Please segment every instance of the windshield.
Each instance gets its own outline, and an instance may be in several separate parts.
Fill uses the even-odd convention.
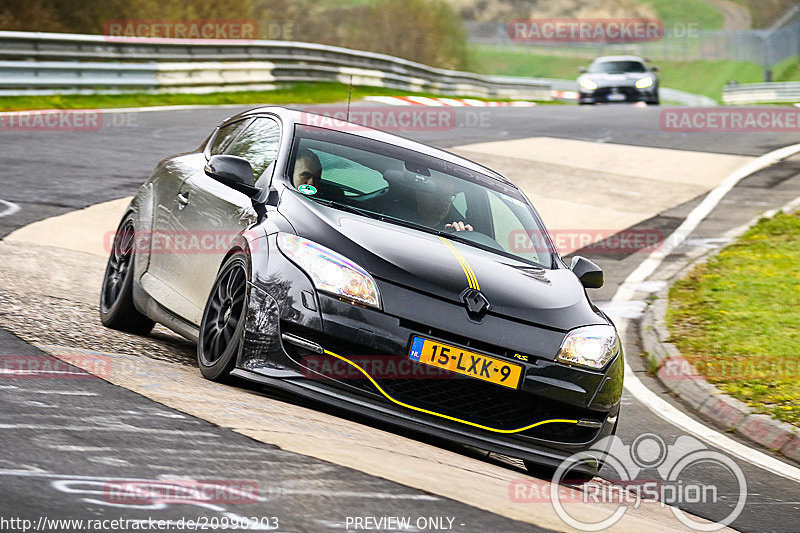
[[[365,215],[435,233],[446,232],[450,238],[509,257],[552,269],[552,245],[538,217],[518,190],[486,175],[443,160],[389,144],[327,129],[297,125],[295,131],[295,137],[291,159],[287,168],[293,185],[309,199],[320,201],[342,209],[358,210]]]
[[[644,64],[638,61],[628,60],[626,61],[608,61],[592,63],[588,70],[589,73],[602,73],[611,74],[634,73],[639,73],[646,72],[646,68]]]

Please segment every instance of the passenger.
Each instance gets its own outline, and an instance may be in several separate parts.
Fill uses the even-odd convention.
[[[473,231],[473,227],[462,220],[463,216],[455,208],[453,204],[455,188],[452,179],[445,177],[425,177],[426,186],[415,188],[416,216],[422,224],[435,229],[461,231]]]

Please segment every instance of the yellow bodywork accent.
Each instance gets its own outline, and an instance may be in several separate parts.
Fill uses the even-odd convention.
[[[467,278],[469,287],[480,291],[480,287],[474,272],[467,260],[459,250],[455,247],[451,241],[443,237],[439,236],[439,238],[450,250],[461,266]]]
[[[552,423],[560,423],[577,424],[579,420],[567,419],[552,419],[540,421],[527,426],[515,429],[507,430],[493,428],[453,417],[410,405],[395,399],[382,389],[378,383],[362,368],[357,364],[342,356],[328,350],[324,349],[325,354],[336,358],[343,361],[359,370],[384,396],[392,402],[403,407],[428,414],[493,432],[507,434],[520,432],[542,425]]]

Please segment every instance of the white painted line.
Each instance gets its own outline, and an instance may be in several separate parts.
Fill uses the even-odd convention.
[[[69,391],[38,390],[25,389],[25,393],[42,394],[54,394],[58,395],[81,396],[98,396],[98,393],[91,392]]]
[[[21,209],[17,204],[0,199],[0,206],[5,206],[5,209],[0,210],[0,217],[8,216],[17,212]]]
[[[706,426],[690,417],[648,389],[638,378],[627,362],[625,362],[625,389],[655,414],[680,429],[732,455],[772,473],[791,480],[800,483],[800,469],[740,443]],[[626,278],[610,302],[619,303],[631,301],[639,285],[652,275],[668,254],[684,241],[688,236],[717,205],[725,195],[740,181],[749,175],[792,155],[800,152],[800,143],[779,149],[761,156],[735,172],[709,193],[703,201],[689,214],[684,222],[665,241],[662,249],[653,252]],[[622,318],[618,327],[621,331],[625,331],[627,319]]]
[[[664,242],[661,248],[653,252],[628,276],[612,299],[612,302],[631,300],[635,293],[637,285],[645,280],[654,273],[665,257],[674,251],[708,215],[718,204],[725,195],[742,179],[785,158],[800,152],[800,144],[779,149],[761,156],[748,163],[733,173],[707,195],[703,201],[690,213],[684,221]]]
[[[674,425],[682,431],[689,433],[729,454],[739,458],[772,473],[791,480],[800,483],[800,469],[772,457],[738,442],[706,426],[685,414],[647,388],[635,375],[630,366],[626,362],[625,367],[625,389],[655,414]]]

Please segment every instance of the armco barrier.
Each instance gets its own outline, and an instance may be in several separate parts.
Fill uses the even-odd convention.
[[[800,82],[774,82],[770,83],[762,83],[744,84],[726,87],[723,91],[723,100],[725,104],[742,105],[764,103],[793,103],[800,102]]]
[[[99,35],[83,35],[0,31],[0,94],[31,94],[75,92],[113,92],[136,91],[165,92],[206,92],[214,90],[242,90],[268,87],[273,84],[309,81],[336,81],[361,85],[420,91],[488,97],[550,100],[550,85],[544,82],[522,78],[483,75],[440,69],[386,55],[315,44],[284,41],[249,41],[111,38]]]
[[[145,92],[184,92],[199,93],[244,90],[268,90],[280,83],[329,81],[402,90],[435,92],[441,94],[514,99],[553,100],[553,91],[575,91],[575,80],[491,76],[435,68],[388,55],[317,44],[285,41],[122,38],[90,35],[0,31],[0,95]],[[687,105],[716,105],[712,99],[662,87],[663,99]]]

